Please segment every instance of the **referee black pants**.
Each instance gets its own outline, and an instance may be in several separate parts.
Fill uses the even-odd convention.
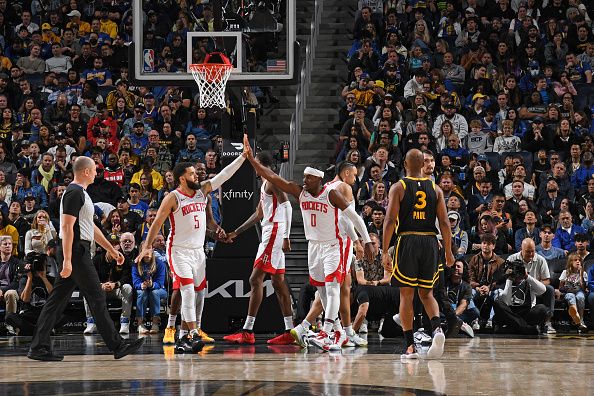
[[[90,242],[80,241],[73,246],[72,257],[72,274],[67,278],[61,278],[58,273],[53,290],[45,304],[38,319],[36,329],[31,346],[32,351],[45,347],[50,351],[51,347],[50,334],[59,318],[61,318],[75,288],[78,287],[80,291],[88,303],[96,323],[97,328],[107,346],[111,351],[115,351],[121,344],[123,339],[117,332],[108,312],[105,294],[102,290],[96,270],[92,262],[90,251]],[[61,244],[57,250],[57,263],[61,272],[63,262],[63,254]]]

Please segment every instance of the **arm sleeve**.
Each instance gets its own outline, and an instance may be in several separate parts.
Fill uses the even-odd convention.
[[[223,169],[215,176],[210,180],[212,190],[216,190],[221,187],[222,184],[232,177],[235,172],[240,168],[245,160],[245,158],[241,155]]]
[[[290,236],[291,227],[292,219],[292,213],[293,213],[291,204],[288,200],[281,204],[281,206],[284,206],[285,231],[283,237],[284,239],[288,239]]]
[[[359,217],[355,211],[352,206],[348,206],[343,212],[348,218],[352,223],[354,227],[359,233],[361,235],[361,239],[364,244],[371,242],[368,232],[363,221],[361,217]]]

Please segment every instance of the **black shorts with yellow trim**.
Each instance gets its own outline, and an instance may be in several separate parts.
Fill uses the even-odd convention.
[[[432,289],[439,277],[439,249],[436,235],[407,233],[398,235],[396,241],[393,276],[398,286],[403,287],[418,287]],[[444,268],[441,264],[441,272]]]

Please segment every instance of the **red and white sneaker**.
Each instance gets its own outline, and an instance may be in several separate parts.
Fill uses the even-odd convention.
[[[231,335],[224,336],[223,339],[228,342],[238,344],[254,344],[255,342],[254,332],[248,332],[243,330]]]
[[[291,345],[295,344],[295,341],[293,337],[289,331],[286,331],[280,335],[271,339],[267,341],[267,344],[272,345]]]
[[[332,344],[332,340],[330,339],[328,334],[322,330],[320,330],[320,331],[315,338],[310,339],[310,342],[317,346],[321,349],[324,350],[328,350],[324,347],[331,345]]]
[[[331,344],[324,346],[323,350],[330,351],[336,351],[341,350],[343,346],[347,343],[348,339],[348,338],[345,331],[344,330],[342,331],[335,331],[334,334],[333,341]]]

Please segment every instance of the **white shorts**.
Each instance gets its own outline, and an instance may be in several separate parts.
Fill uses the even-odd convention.
[[[203,290],[206,286],[206,257],[203,248],[188,248],[176,246],[167,246],[167,256],[173,279],[173,289],[178,289],[182,286],[186,285],[193,284],[196,291]]]
[[[350,273],[353,260],[354,256],[354,248],[353,243],[350,237],[349,238],[348,236],[344,238],[345,243],[344,244],[344,252],[343,254],[345,258],[345,274],[346,274]]]
[[[322,242],[313,241],[309,241],[308,246],[308,259],[310,282],[313,286],[324,286],[326,282],[331,282],[335,280],[339,283],[343,282],[346,272],[345,242],[340,238],[335,240]]]
[[[286,224],[284,223],[275,222],[262,227],[262,240],[259,246],[255,261],[254,262],[254,268],[259,268],[270,274],[285,273],[285,256],[282,249]]]

